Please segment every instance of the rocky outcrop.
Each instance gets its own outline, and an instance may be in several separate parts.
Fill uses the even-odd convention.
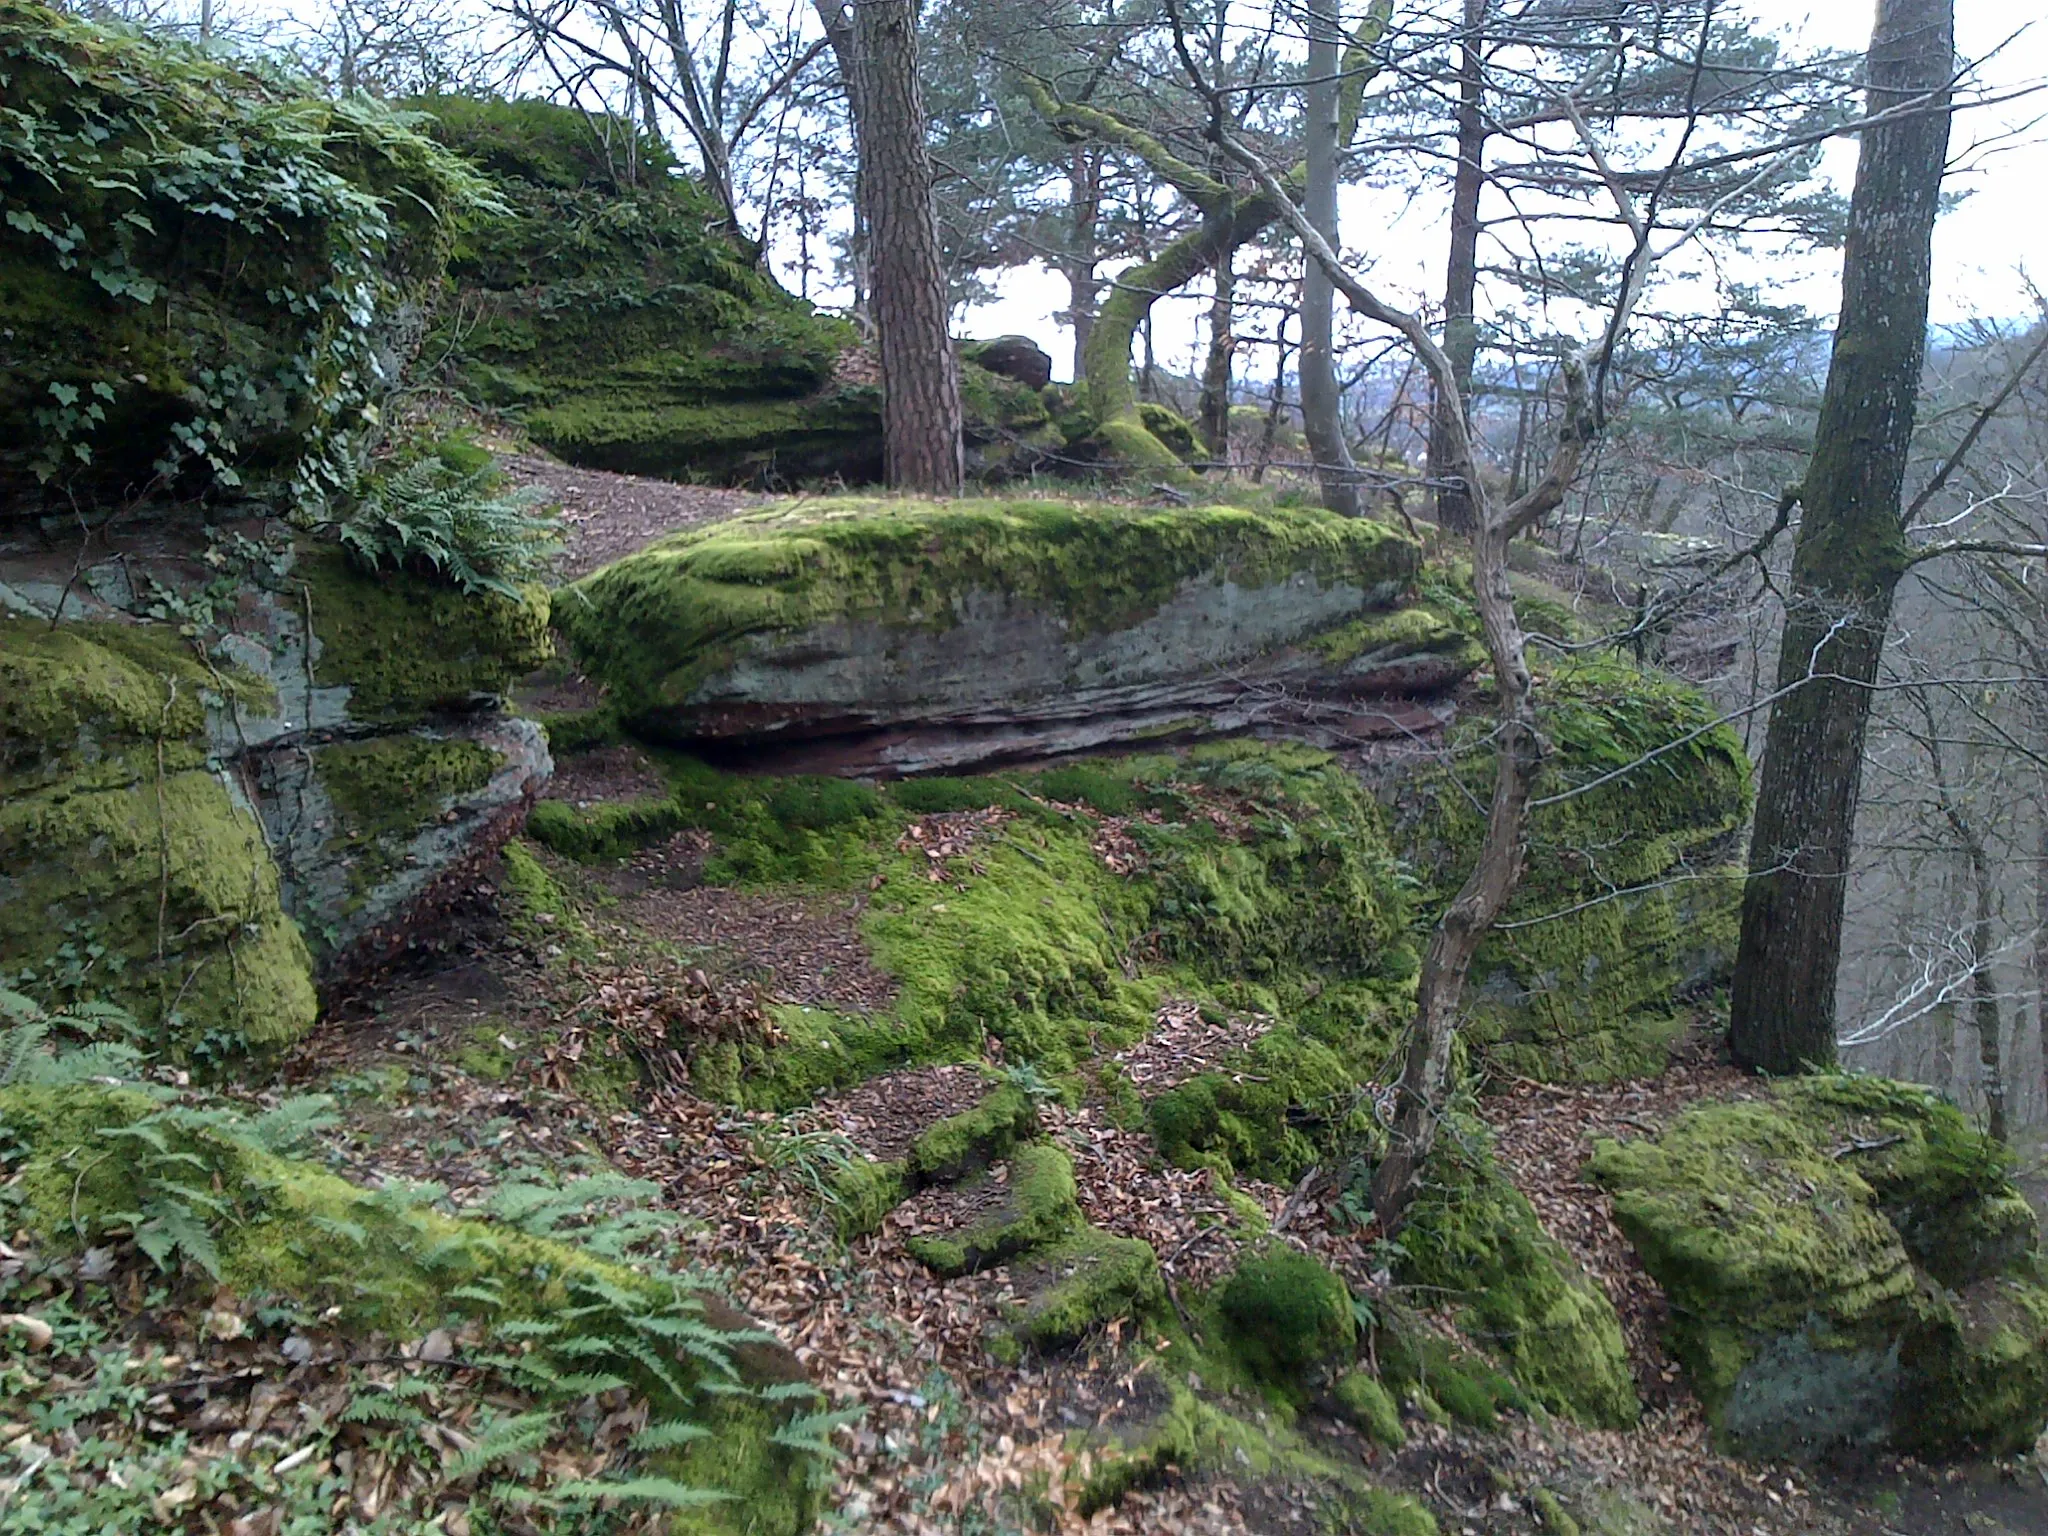
[[[1926,1456],[2007,1453],[2030,1445],[2048,1421],[2048,1302],[2035,1215],[2009,1181],[2003,1151],[1925,1088],[1865,1078],[1821,1077],[1784,1084],[1757,1098],[1690,1110],[1653,1140],[1599,1144],[1590,1173],[1613,1194],[1615,1217],[1672,1303],[1670,1339],[1723,1442],[1766,1456],[1874,1447]]]
[[[988,501],[943,505],[843,499],[799,504],[676,535],[577,582],[557,598],[556,616],[578,660],[638,733],[661,740],[777,751],[777,765],[843,772],[918,773],[1148,740],[1275,729],[1342,740],[1433,730],[1449,715],[1442,698],[1474,665],[1477,649],[1467,633],[1413,597],[1419,548],[1386,526],[1305,511],[1262,513],[1223,507],[1166,511],[1042,501]]]
[[[288,1042],[313,1023],[316,986],[389,956],[436,897],[516,829],[551,766],[540,730],[499,710],[498,694],[549,654],[545,596],[536,589],[521,603],[463,594],[417,577],[361,575],[331,546],[303,540],[237,564],[229,601],[208,585],[221,544],[167,524],[138,532],[132,557],[74,567],[74,554],[20,540],[0,552],[0,968],[127,1006],[160,1043],[178,1053],[221,1053]]]
[[[990,340],[965,342],[960,347],[961,358],[994,375],[1020,383],[1033,390],[1044,390],[1052,381],[1052,359],[1030,338],[1018,335],[1007,335]]]

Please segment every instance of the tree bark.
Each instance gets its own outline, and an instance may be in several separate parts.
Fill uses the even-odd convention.
[[[1305,434],[1315,465],[1325,507],[1341,515],[1354,518],[1362,513],[1352,461],[1342,424],[1334,355],[1334,286],[1328,273],[1312,258],[1306,258],[1302,289],[1302,337],[1299,359],[1301,404]],[[1342,131],[1338,71],[1341,33],[1334,0],[1312,0],[1309,6],[1303,215],[1331,247],[1338,250],[1336,193],[1338,140]]]
[[[1100,215],[1102,198],[1102,154],[1088,145],[1074,145],[1068,166],[1070,226],[1070,248],[1061,263],[1070,290],[1068,317],[1073,328],[1074,346],[1073,374],[1077,381],[1083,377],[1084,362],[1102,283],[1097,273],[1096,225]]]
[[[1211,458],[1217,465],[1228,467],[1231,455],[1230,428],[1231,392],[1235,345],[1234,318],[1235,250],[1221,252],[1216,261],[1208,340],[1199,413],[1199,431]]]
[[[1995,946],[1995,889],[1988,855],[1981,839],[1971,832],[1966,845],[1974,888],[1974,909],[1970,941],[1972,1026],[1978,1036],[1980,1068],[1990,1136],[2002,1142],[2007,1136],[2006,1095],[2002,1056],[2002,1019],[1996,996],[1991,957]]]
[[[1490,0],[1465,0],[1459,71],[1460,96],[1456,117],[1456,152],[1444,302],[1444,349],[1458,384],[1458,398],[1469,411],[1471,384],[1477,356],[1476,302],[1479,209],[1485,148],[1483,36]],[[1459,533],[1471,534],[1477,523],[1472,492],[1450,462],[1450,440],[1442,417],[1446,405],[1439,393],[1433,404],[1427,468],[1435,485],[1435,517],[1440,526]]]
[[[885,479],[891,487],[939,495],[956,495],[962,486],[962,421],[957,364],[950,336],[947,286],[932,198],[932,172],[925,141],[927,125],[918,73],[915,12],[912,0],[853,0],[856,122],[863,202],[870,239],[870,306],[877,333],[882,378]]]
[[[1845,890],[1871,698],[1896,587],[1908,560],[1900,499],[1924,358],[1930,280],[1930,246],[1946,155],[1953,53],[1953,0],[1880,0],[1869,63],[1869,110],[1875,114],[1925,99],[1930,107],[1863,132],[1845,250],[1842,305],[1812,458],[1805,481],[1778,672],[1779,697],[1771,712],[1761,772],[1731,1007],[1730,1047],[1738,1064],[1784,1075],[1832,1064]]]

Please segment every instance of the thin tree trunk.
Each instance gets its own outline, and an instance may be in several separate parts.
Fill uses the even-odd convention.
[[[1981,839],[1971,830],[1966,845],[1974,888],[1974,910],[1970,941],[1972,1025],[1978,1037],[1980,1067],[1990,1136],[2004,1142],[2007,1134],[2006,1096],[2002,1055],[2002,1021],[1996,995],[1991,959],[1994,947],[1995,892],[1989,860]]]
[[[1458,384],[1458,398],[1469,412],[1471,384],[1477,356],[1476,301],[1479,210],[1485,148],[1483,36],[1490,0],[1465,0],[1459,71],[1460,95],[1456,116],[1457,158],[1454,175],[1444,306],[1444,349]],[[1456,532],[1469,533],[1477,526],[1472,492],[1450,466],[1450,441],[1442,417],[1444,406],[1440,393],[1433,403],[1428,462],[1430,476],[1435,483],[1435,517],[1439,525]]]
[[[913,0],[854,0],[853,19],[862,192],[871,241],[870,302],[878,336],[882,381],[885,479],[892,487],[940,495],[958,494],[962,484],[962,420],[957,363],[950,338],[948,293],[931,193],[932,173],[925,142],[927,125],[919,79]]]
[[[1908,557],[1899,509],[1923,363],[1930,282],[1930,248],[1948,142],[1948,88],[1953,62],[1953,0],[1880,0],[1870,59],[1869,109],[1875,114],[1927,97],[1934,109],[1897,118],[1863,134],[1844,259],[1843,301],[1796,540],[1778,676],[1783,695],[1772,707],[1763,759],[1731,1006],[1730,1046],[1739,1065],[1782,1075],[1833,1063],[1844,901],[1869,710],[1894,594]]]
[[[1215,287],[1211,305],[1208,345],[1202,384],[1199,429],[1211,459],[1219,466],[1228,467],[1231,452],[1230,435],[1231,391],[1235,343],[1234,320],[1235,250],[1221,252],[1215,266]]]
[[[1341,515],[1355,518],[1361,511],[1351,457],[1342,425],[1334,355],[1334,286],[1328,273],[1311,257],[1305,259],[1302,292],[1302,339],[1299,359],[1301,404],[1305,434],[1315,465],[1325,507]],[[1342,131],[1338,70],[1341,34],[1335,0],[1310,0],[1307,66],[1304,215],[1334,250],[1338,247],[1336,193],[1338,140]]]
[[[1068,312],[1074,335],[1074,378],[1079,381],[1084,375],[1084,362],[1095,317],[1096,304],[1102,285],[1097,273],[1097,224],[1100,215],[1102,155],[1090,146],[1075,145],[1068,166],[1071,247],[1062,263],[1070,292]]]
[[[2037,1046],[2041,1063],[2044,1115],[2048,1115],[2048,769],[2044,769],[2037,783],[2037,840],[2034,876],[2033,980],[2034,984]],[[2048,683],[2037,685],[2036,715],[2036,749],[2048,755],[2048,698],[2038,696],[2041,690],[2048,690]]]

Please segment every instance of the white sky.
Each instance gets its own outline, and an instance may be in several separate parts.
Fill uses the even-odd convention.
[[[1952,129],[1950,190],[1969,194],[1937,227],[1932,321],[1939,326],[1977,316],[2015,317],[2031,310],[2026,271],[2048,289],[2048,121],[2048,90],[1960,115]],[[1440,289],[1447,214],[1441,197],[1407,202],[1375,188],[1346,187],[1342,212],[1344,247],[1363,258],[1390,297],[1415,305]],[[1958,0],[1958,50],[1967,59],[1985,59],[1976,94],[1995,96],[2048,81],[2048,19],[2037,19],[2030,0]],[[1070,376],[1071,336],[1051,315],[1066,304],[1065,283],[1041,269],[1020,269],[1004,275],[998,301],[970,308],[957,325],[965,335],[1030,335],[1053,355],[1058,377]],[[1752,0],[1745,8],[1777,25],[1793,27],[1805,42],[1854,49],[1868,45],[1875,0],[1812,0],[1797,8]],[[1838,302],[1839,258],[1826,256],[1769,275],[1776,296],[1795,299],[1818,313],[1831,316]],[[1156,306],[1155,342],[1161,366],[1186,369],[1198,336],[1204,300],[1182,299]],[[1854,141],[1842,140],[1829,149],[1825,169],[1846,195],[1855,171]]]

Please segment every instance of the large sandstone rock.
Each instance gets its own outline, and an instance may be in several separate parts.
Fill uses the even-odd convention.
[[[1168,511],[1043,501],[919,503],[849,498],[796,504],[670,537],[581,580],[557,596],[555,615],[585,673],[604,686],[636,732],[672,742],[785,749],[782,765],[909,774],[1155,738],[1276,729],[1346,739],[1436,728],[1449,713],[1441,698],[1476,664],[1476,644],[1455,624],[1412,598],[1418,546],[1386,526],[1307,510],[1265,513],[1216,506]]]
[[[1872,1446],[1927,1456],[2006,1453],[2028,1446],[2048,1423],[2048,1307],[2033,1211],[2008,1181],[2003,1151],[1925,1089],[1876,1079],[1825,1076],[1783,1084],[1756,1099],[1690,1110],[1654,1140],[1600,1143],[1591,1175],[1613,1193],[1616,1218],[1672,1302],[1671,1345],[1685,1363],[1720,1438],[1735,1449],[1770,1456]]]
[[[497,694],[549,654],[545,596],[536,589],[523,603],[471,596],[411,577],[361,575],[332,547],[307,543],[236,570],[231,605],[209,598],[207,545],[166,525],[139,534],[134,558],[75,565],[75,554],[19,538],[0,551],[0,972],[124,1004],[166,1045],[216,1053],[289,1041],[313,1023],[316,983],[374,963],[405,943],[412,921],[517,827],[551,766],[539,728],[500,711]]]

